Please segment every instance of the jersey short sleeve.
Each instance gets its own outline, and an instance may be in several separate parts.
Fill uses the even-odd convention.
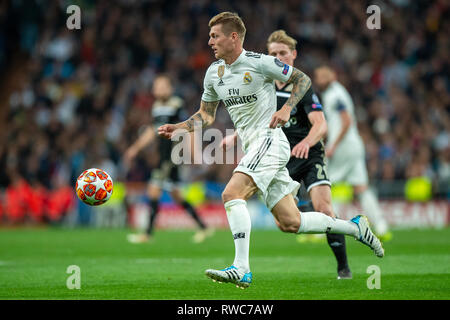
[[[204,90],[202,95],[201,100],[208,102],[219,101],[220,99],[217,94],[213,86],[212,71],[212,66],[210,66],[207,71],[204,78]]]
[[[340,112],[347,111],[347,108],[344,103],[340,100],[339,99],[336,103],[336,110]]]
[[[323,109],[320,101],[318,97],[314,92],[312,88],[310,87],[305,94],[301,101],[302,104],[307,115],[308,113],[315,111],[323,111]]]
[[[272,80],[278,80],[284,82],[288,81],[293,71],[293,67],[280,61],[280,60],[275,57],[267,55],[261,54],[261,62],[260,69],[264,76]]]

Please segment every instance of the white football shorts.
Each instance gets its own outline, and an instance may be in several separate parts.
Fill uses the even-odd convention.
[[[345,153],[341,152],[337,153],[330,159],[328,159],[328,174],[329,178],[332,183],[342,182],[346,182],[353,186],[358,185],[368,185],[368,174],[366,165],[365,158],[364,150],[358,150],[358,152],[349,152]]]
[[[270,211],[282,198],[291,193],[295,197],[301,185],[292,179],[289,175],[286,165],[289,160],[291,151],[289,143],[281,128],[273,129],[262,130],[253,136],[250,142],[242,144],[245,146],[245,154],[234,171],[244,173],[250,176],[259,189],[259,196],[266,205]]]

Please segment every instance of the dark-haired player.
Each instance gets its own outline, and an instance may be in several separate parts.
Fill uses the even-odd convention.
[[[197,243],[204,241],[206,237],[212,235],[213,229],[207,229],[204,223],[200,218],[197,212],[187,201],[183,199],[180,190],[176,184],[180,182],[179,173],[179,167],[173,164],[171,159],[172,141],[160,138],[156,135],[156,130],[159,126],[168,122],[178,122],[183,120],[183,100],[179,97],[173,95],[173,88],[170,78],[165,75],[158,75],[154,81],[153,88],[153,93],[156,99],[152,108],[152,115],[153,121],[127,150],[125,154],[125,161],[130,162],[141,150],[152,142],[157,141],[160,160],[157,168],[153,169],[147,192],[150,199],[150,203],[151,213],[148,225],[144,234],[132,234],[128,235],[128,240],[133,243],[137,243],[148,242],[151,238],[153,233],[155,220],[158,213],[159,201],[163,189],[170,191],[173,200],[180,205],[194,218],[200,229],[193,237],[193,241]]]

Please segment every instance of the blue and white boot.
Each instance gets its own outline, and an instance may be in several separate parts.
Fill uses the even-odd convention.
[[[376,256],[380,257],[380,258],[384,256],[384,250],[380,241],[370,229],[369,222],[366,216],[362,215],[358,215],[349,220],[354,223],[358,226],[359,232],[359,236],[355,239],[370,247],[374,252]]]
[[[205,272],[206,276],[210,278],[215,282],[220,282],[218,283],[226,282],[230,282],[236,284],[236,287],[243,289],[249,287],[252,281],[252,272],[245,273],[233,265],[222,270],[208,269]]]

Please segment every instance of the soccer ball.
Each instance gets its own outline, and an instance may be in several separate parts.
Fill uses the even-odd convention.
[[[113,190],[113,182],[111,177],[103,170],[95,168],[90,169],[86,170],[78,177],[75,188],[77,196],[80,200],[89,205],[94,206],[100,205],[108,201],[112,194]]]

